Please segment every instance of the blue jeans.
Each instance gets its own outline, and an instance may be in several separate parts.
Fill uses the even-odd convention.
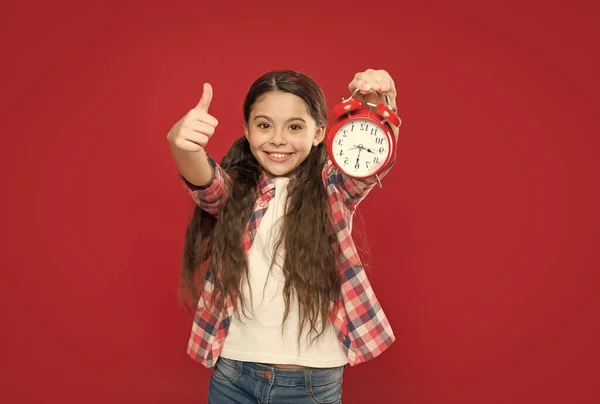
[[[345,366],[321,369],[282,369],[252,362],[243,362],[220,357],[211,376],[208,391],[208,404],[215,404],[288,404],[341,404],[342,388],[342,377]]]

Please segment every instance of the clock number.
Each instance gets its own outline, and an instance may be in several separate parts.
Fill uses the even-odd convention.
[[[347,130],[343,130],[343,137],[347,137]]]
[[[365,163],[366,165],[367,170],[369,167],[370,162],[366,161]]]
[[[338,143],[339,146],[343,146],[343,139],[339,139],[337,143]]]
[[[360,125],[361,129],[361,131],[368,131],[368,124],[361,123]]]
[[[382,144],[383,144],[384,139],[385,138],[381,137],[376,139],[376,143],[381,145]]]
[[[355,165],[355,169],[357,169],[358,170],[360,166],[358,161]]]
[[[375,164],[379,163],[379,158],[378,157],[374,157],[373,163],[374,162]]]
[[[355,130],[354,129],[354,124],[352,124],[351,127],[351,131]]]
[[[339,155],[342,156],[343,154],[343,150],[340,150],[340,151]]]
[[[378,128],[373,128],[375,129],[371,129],[371,135],[372,135],[376,136],[378,131]]]
[[[382,154],[385,152],[385,148],[384,147],[380,147],[379,149],[379,153]]]
[[[346,156],[346,158],[344,160],[343,164],[346,165],[348,164],[349,160]]]

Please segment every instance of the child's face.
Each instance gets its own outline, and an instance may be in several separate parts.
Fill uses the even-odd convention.
[[[280,92],[272,92],[264,95],[256,102],[251,112],[245,133],[250,145],[251,151],[268,175],[273,176],[286,176],[296,168],[307,158],[312,147],[318,145],[323,139],[325,132],[325,125],[317,127],[315,120],[310,116],[307,106],[301,98],[293,94]]]

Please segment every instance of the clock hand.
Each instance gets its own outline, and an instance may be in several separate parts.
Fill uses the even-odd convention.
[[[365,146],[359,145],[354,145],[356,146],[348,150],[351,150],[357,148],[362,149],[360,150],[365,150],[370,153],[373,153],[374,155],[375,152],[368,148],[363,147]]]
[[[362,149],[363,148],[359,148],[359,152],[357,157],[356,166],[358,167],[356,167],[358,170],[360,156]]]

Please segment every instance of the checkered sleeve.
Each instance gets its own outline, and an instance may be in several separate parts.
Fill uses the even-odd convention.
[[[226,202],[228,192],[227,185],[230,179],[223,169],[209,153],[206,153],[207,158],[213,170],[213,176],[210,183],[206,186],[201,187],[190,183],[180,174],[181,183],[196,204],[204,210],[213,215],[217,215]]]
[[[377,178],[374,176],[362,179],[353,178],[345,174],[337,168],[329,158],[326,167],[328,180],[327,182],[334,185],[343,196],[346,203],[353,210],[368,194],[377,184]],[[380,181],[387,175],[395,163],[396,155],[394,155],[384,169],[378,175]]]

